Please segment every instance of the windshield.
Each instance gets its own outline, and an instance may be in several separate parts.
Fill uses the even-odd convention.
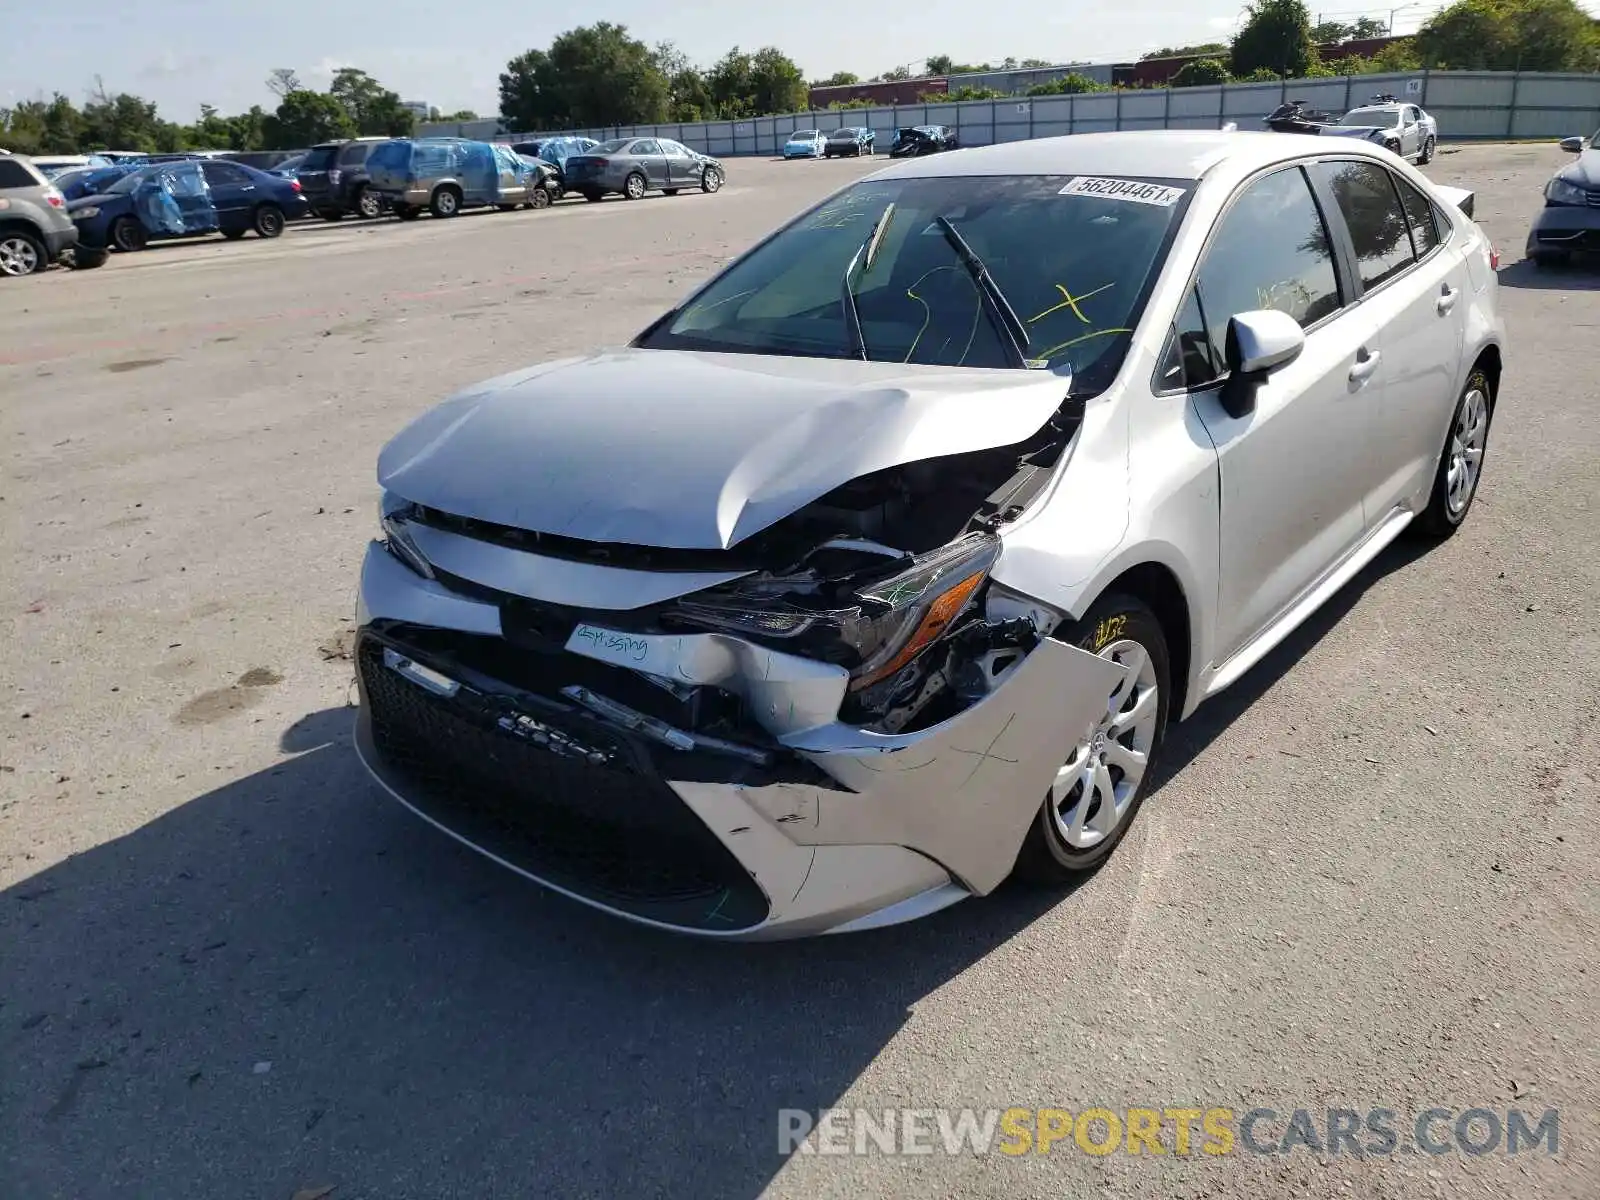
[[[628,138],[615,139],[599,144],[591,149],[596,153],[603,153],[607,154],[618,153],[631,144],[634,139]]]
[[[794,141],[814,139],[818,133],[817,129],[797,131],[792,134],[790,140]]]
[[[154,173],[155,168],[143,168],[125,176],[112,185],[104,190],[104,194],[113,195],[130,194],[136,190],[140,182]]]
[[[835,131],[829,136],[833,139],[850,139],[855,137],[857,133],[856,128],[846,127]]]
[[[642,336],[637,344],[655,348],[850,358],[853,339],[841,299],[845,270],[888,205],[895,205],[870,267],[861,262],[851,277],[868,358],[874,361],[988,368],[1014,366],[1014,353],[969,272],[934,219],[946,217],[983,262],[1028,331],[1027,358],[1070,369],[1092,390],[1109,383],[1124,355],[1145,298],[1186,205],[1191,185],[1162,180],[1106,180],[1083,177],[1008,176],[866,180],[837,194],[740,259],[685,305]]]
[[[1343,126],[1367,126],[1384,127],[1395,124],[1397,120],[1397,114],[1393,111],[1381,108],[1354,109],[1344,115],[1338,123]]]

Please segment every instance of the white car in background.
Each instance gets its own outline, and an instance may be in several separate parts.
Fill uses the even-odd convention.
[[[392,796],[440,829],[526,877],[612,914],[680,933],[750,939],[857,930],[908,920],[995,888],[1012,873],[1063,887],[1107,860],[1160,774],[1164,731],[1245,674],[1407,529],[1443,539],[1466,520],[1481,475],[1503,362],[1494,254],[1464,192],[1446,192],[1374,143],[1266,133],[1153,131],[1062,136],[909,159],[849,184],[745,253],[624,346],[539,364],[467,388],[404,428],[380,453],[381,527],[362,565],[357,623],[358,754]]]
[[[1334,124],[1321,126],[1321,136],[1361,138],[1381,145],[1396,155],[1421,165],[1430,162],[1437,148],[1438,129],[1436,120],[1419,106],[1386,96],[1377,98],[1371,104],[1351,109]]]

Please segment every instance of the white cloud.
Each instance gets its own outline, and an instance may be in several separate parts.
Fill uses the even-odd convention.
[[[1229,30],[1234,28],[1239,22],[1238,15],[1230,17],[1213,17],[1208,20],[1208,25],[1214,29],[1223,30]]]

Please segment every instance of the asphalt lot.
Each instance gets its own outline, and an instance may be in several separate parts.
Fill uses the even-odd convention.
[[[639,931],[539,891],[426,828],[370,787],[350,748],[349,634],[358,561],[375,527],[375,454],[401,423],[456,388],[537,359],[624,339],[729,256],[866,164],[733,162],[724,192],[421,222],[295,226],[280,241],[175,245],[0,287],[1,598],[10,627],[0,684],[0,1194],[17,1198],[152,1195],[287,1199],[298,1189],[337,1185],[333,1200],[521,1196],[1595,1196],[1600,1190],[1600,689],[1600,424],[1593,367],[1600,273],[1539,274],[1517,260],[1544,180],[1565,156],[1547,146],[1449,152],[1429,172],[1480,191],[1479,216],[1501,247],[1508,369],[1482,489],[1468,528],[1428,554],[1390,552],[1263,666],[1169,737],[1167,777],[1109,867],[1069,897],[1012,889],[895,931],[780,946],[715,947]],[[779,1108],[1099,1105],[1324,1108],[1561,1110],[1560,1154],[1483,1155],[1089,1156],[1064,1142],[1047,1156],[779,1157]]]

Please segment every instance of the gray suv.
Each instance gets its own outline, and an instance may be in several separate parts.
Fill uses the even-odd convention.
[[[78,231],[67,213],[63,196],[38,170],[28,157],[0,153],[0,276],[21,276],[43,271],[77,243]]]

